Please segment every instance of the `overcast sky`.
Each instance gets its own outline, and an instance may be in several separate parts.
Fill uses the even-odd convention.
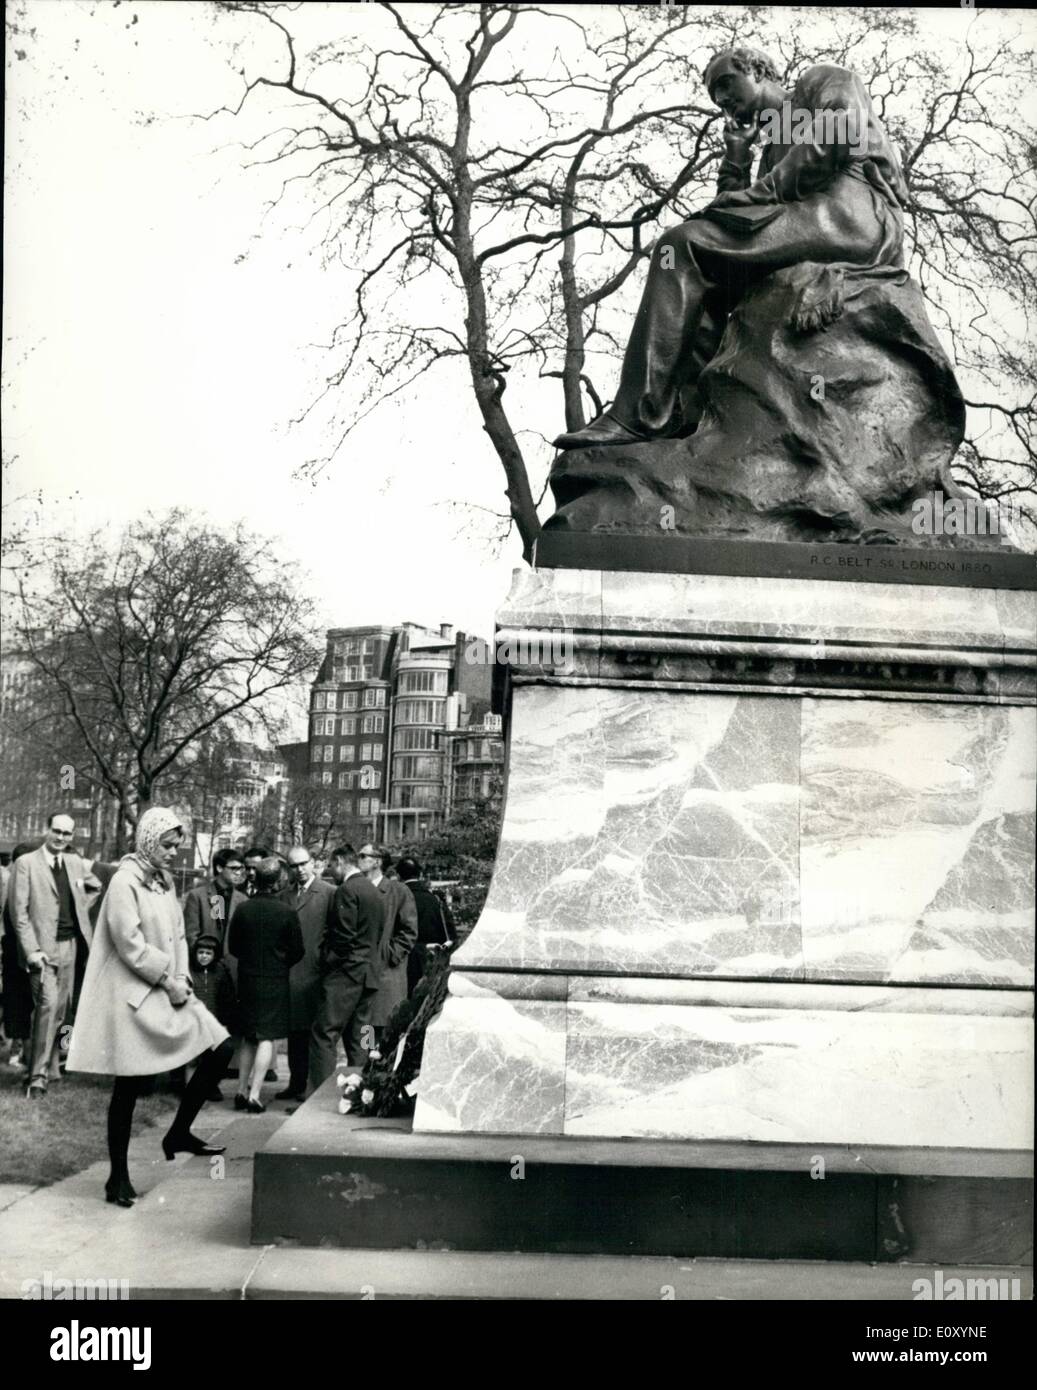
[[[81,4],[66,0],[32,0],[25,9],[37,32],[9,62],[5,275],[5,456],[17,455],[10,494],[42,490],[48,528],[125,522],[146,510],[182,503],[278,537],[286,563],[309,572],[327,624],[444,620],[487,635],[521,554],[516,540],[492,558],[493,518],[447,505],[454,499],[502,512],[503,476],[458,377],[450,394],[435,380],[363,427],[317,484],[292,479],[312,440],[288,427],[320,384],[323,355],[311,346],[326,327],[329,300],[345,290],[305,252],[301,237],[257,236],[268,183],[240,175],[240,152],[214,149],[214,126],[177,117],[237,98],[226,59],[221,60],[207,6],[189,3]],[[341,7],[358,25],[369,17],[360,5]]]
[[[241,171],[241,153],[225,143],[248,132],[188,118],[237,99],[223,25],[208,5],[158,0],[143,4],[31,0],[11,8],[22,35],[9,45],[5,243],[5,457],[16,456],[11,493],[41,492],[48,529],[87,529],[179,503],[278,537],[285,563],[309,575],[326,624],[445,620],[487,635],[521,553],[516,538],[494,559],[488,541],[497,526],[483,510],[503,510],[503,474],[478,421],[466,379],[457,366],[371,418],[316,485],[292,477],[314,442],[287,423],[311,400],[327,360],[317,344],[345,298],[344,283],[305,252],[305,240],[261,219],[269,183]],[[336,24],[364,27],[377,17],[372,6],[335,6]],[[933,32],[949,39],[970,17],[953,9],[932,13]],[[534,423],[562,425],[559,399]],[[548,457],[541,445],[532,469],[537,489]],[[469,513],[447,506],[453,499],[474,505]]]

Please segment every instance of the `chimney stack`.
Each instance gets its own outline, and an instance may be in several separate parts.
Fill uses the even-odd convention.
[[[452,639],[454,631],[453,629],[453,625],[449,623],[440,623],[440,636],[444,639]]]

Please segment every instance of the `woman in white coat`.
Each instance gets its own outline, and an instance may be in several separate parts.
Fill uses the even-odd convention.
[[[94,932],[68,1055],[67,1070],[115,1075],[108,1115],[108,1143],[111,1171],[105,1190],[108,1201],[129,1208],[136,1196],[129,1179],[127,1154],[134,1107],[144,1078],[182,1066],[204,1053],[162,1146],[168,1160],[181,1150],[194,1154],[219,1154],[224,1148],[207,1145],[189,1131],[203,1102],[221,1079],[229,1063],[232,1047],[227,1031],[193,994],[182,913],[168,868],[184,835],[180,819],[172,810],[156,807],[143,812],[137,827],[134,853],[123,858],[109,885]]]

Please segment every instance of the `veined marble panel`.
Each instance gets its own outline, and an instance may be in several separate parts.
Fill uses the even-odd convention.
[[[602,624],[602,572],[587,570],[532,570],[524,567],[513,570],[511,590],[496,617],[498,627],[514,628],[567,627],[599,632]]]
[[[618,629],[646,633],[708,633],[889,645],[1002,647],[1002,623],[994,590],[849,582],[828,580],[619,572],[605,572],[602,576],[603,631]]]
[[[1028,591],[1012,590],[995,590],[999,621],[1006,648],[1031,652],[1037,649],[1037,594]]]
[[[1035,780],[1037,745],[1034,712],[1020,707],[803,700],[801,882],[804,961],[808,978],[1027,985],[1033,981]]]
[[[530,1134],[561,1134],[563,1126],[566,1040],[564,1003],[504,999],[487,992],[482,998],[450,996],[428,1033],[420,1075],[414,1128],[425,1131],[455,1131]]]
[[[803,971],[798,913],[798,704],[759,697],[527,686],[515,692],[505,824],[488,901],[474,932],[455,959],[459,967],[607,970],[619,973],[722,974],[791,977]]]
[[[1032,1020],[1034,1013],[1033,991],[936,987],[932,988],[735,980],[559,976],[554,979],[569,981],[566,996],[569,1003],[604,1003],[734,1008],[738,1009],[832,1011],[903,1014],[924,1013],[1013,1017]],[[546,978],[496,975],[476,978],[493,980],[495,990],[510,997],[523,980]],[[472,979],[456,972],[454,978]]]
[[[1032,1142],[1032,1025],[1028,1020],[969,1016],[707,1008],[661,1005],[569,1004],[565,1134],[581,1135],[1007,1149],[1028,1149]]]
[[[728,635],[890,645],[998,648],[1005,646],[1032,652],[1037,648],[1037,594],[1026,591],[974,589],[944,586],[881,585],[830,580],[560,569],[514,570],[511,590],[497,618],[501,627],[569,626],[586,631]]]

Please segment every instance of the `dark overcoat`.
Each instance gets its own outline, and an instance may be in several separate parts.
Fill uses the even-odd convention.
[[[304,955],[303,939],[297,914],[277,897],[261,895],[248,901],[233,914],[229,926],[230,949],[238,961],[238,1011],[242,1036],[257,1041],[285,1038],[291,1029],[289,971]]]
[[[280,896],[282,902],[297,914],[303,941],[304,955],[291,969],[289,980],[290,990],[290,1016],[291,1032],[309,1031],[315,1018],[319,994],[320,970],[320,950],[327,926],[329,912],[335,896],[335,885],[319,878],[314,878],[304,890],[289,886]]]

